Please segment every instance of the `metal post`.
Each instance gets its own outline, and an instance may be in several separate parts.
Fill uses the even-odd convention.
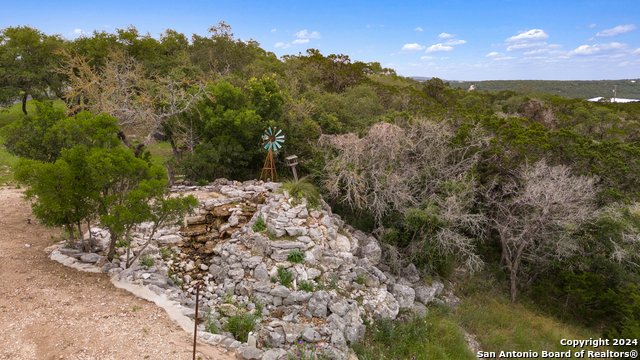
[[[198,315],[199,295],[199,289],[203,282],[204,281],[201,281],[195,285],[196,291],[196,299],[195,316],[194,323],[195,321],[194,330],[194,337],[193,356],[193,360],[197,359],[196,358],[196,345],[197,337]]]

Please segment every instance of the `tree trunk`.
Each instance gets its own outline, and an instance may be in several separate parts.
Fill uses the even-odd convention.
[[[177,148],[173,139],[171,137],[170,142],[174,156],[177,158],[181,157],[180,156],[180,154]]]
[[[115,248],[117,240],[117,234],[116,234],[111,230],[109,230],[110,234],[110,240],[109,247],[107,255],[107,260],[111,262],[113,261],[114,256],[115,252]]]
[[[128,140],[125,133],[121,130],[117,133],[117,137],[129,148],[132,148],[132,146]]]
[[[26,107],[28,94],[26,92],[23,96],[22,101],[22,110],[24,114],[24,115],[28,115]]]
[[[165,164],[166,172],[167,170],[168,182],[168,186],[170,187],[174,185],[175,170],[169,164]]]
[[[516,303],[517,297],[516,298],[517,292],[516,284],[517,276],[517,267],[512,267],[511,271],[510,272],[510,299],[512,303]]]

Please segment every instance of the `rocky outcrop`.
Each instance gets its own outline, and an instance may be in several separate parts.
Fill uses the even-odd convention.
[[[87,254],[71,249],[59,249],[82,261],[100,263],[103,272],[116,276],[118,280],[146,285],[153,291],[179,303],[186,309],[194,308],[198,284],[200,306],[199,319],[220,329],[230,318],[239,314],[253,314],[259,320],[254,332],[255,339],[244,345],[225,334],[210,334],[202,326],[199,336],[208,343],[237,349],[241,357],[247,359],[264,359],[280,357],[300,340],[330,348],[334,358],[346,358],[346,346],[361,341],[365,332],[363,317],[379,317],[395,318],[402,308],[426,314],[426,305],[442,293],[443,284],[435,282],[430,286],[421,283],[417,269],[412,265],[406,267],[398,277],[387,272],[389,268],[381,264],[382,250],[376,239],[348,226],[323,203],[321,209],[309,209],[305,202],[297,203],[280,191],[281,184],[251,181],[242,183],[221,179],[203,188],[210,195],[201,202],[196,214],[186,217],[182,225],[158,230],[141,258],[154,259],[152,266],[136,266],[127,270],[119,259],[107,264],[100,254],[108,243],[108,233],[99,227],[91,229],[98,253]],[[152,224],[140,224],[132,235],[133,255],[142,250]],[[177,186],[172,191],[199,190]],[[185,315],[194,318],[194,310],[185,310]],[[125,255],[124,247],[116,250],[121,257]]]

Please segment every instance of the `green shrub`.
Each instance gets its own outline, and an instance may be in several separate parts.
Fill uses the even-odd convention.
[[[277,270],[279,280],[282,285],[286,287],[291,287],[292,285],[293,276],[293,272],[284,268],[284,266],[279,266]]]
[[[318,206],[320,202],[320,193],[312,182],[306,177],[300,179],[296,182],[295,180],[291,180],[283,181],[283,185],[284,189],[288,191],[291,197],[296,201],[301,201],[302,198],[306,199],[309,207],[314,208]]]
[[[312,282],[311,281],[307,281],[301,280],[298,287],[300,288],[298,289],[307,292],[313,292],[314,290],[314,286]]]
[[[259,216],[253,226],[253,231],[256,232],[260,232],[265,230],[266,226],[265,222],[264,221],[261,216]]]
[[[231,332],[236,340],[243,342],[247,342],[249,332],[253,331],[257,322],[256,316],[252,314],[246,313],[239,313],[229,318],[227,322],[222,326],[223,330]]]
[[[205,179],[199,179],[197,182],[197,186],[204,186],[208,185],[208,181]]]
[[[296,249],[292,249],[287,258],[287,261],[294,263],[302,263],[305,257],[305,252],[300,249],[294,248]]]
[[[154,265],[155,261],[155,260],[152,256],[148,254],[140,260],[140,264],[148,267],[152,267]]]
[[[360,285],[364,285],[366,281],[365,277],[363,275],[359,275],[355,281],[355,283],[359,284]]]
[[[123,238],[117,241],[115,246],[118,247],[123,247],[127,246],[127,242],[126,239]]]

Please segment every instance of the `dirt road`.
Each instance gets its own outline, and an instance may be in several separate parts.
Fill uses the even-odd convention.
[[[29,205],[21,198],[21,190],[13,189],[0,186],[0,359],[116,359],[192,359],[192,337],[169,319],[164,310],[123,290],[115,288],[106,274],[91,274],[66,267],[49,259],[43,249],[53,244],[51,236],[60,234],[60,229],[50,229],[38,224],[34,224]],[[205,344],[199,344],[197,358],[229,360],[236,358],[220,353],[218,349]],[[32,225],[26,222],[31,217]]]

